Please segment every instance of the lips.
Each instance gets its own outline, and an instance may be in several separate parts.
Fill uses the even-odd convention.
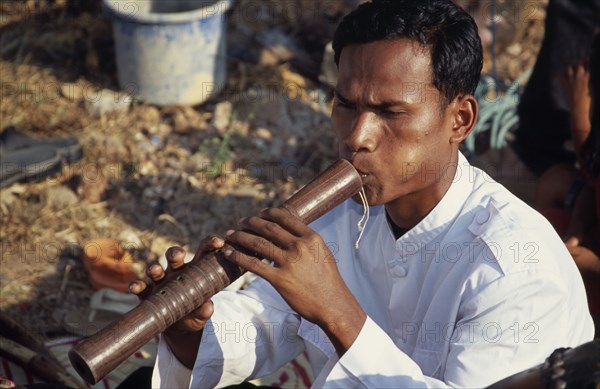
[[[365,180],[369,175],[369,173],[365,173],[365,172],[355,167],[355,168],[359,174],[363,182],[365,181]]]
[[[351,156],[353,157],[347,159],[353,166],[355,169],[359,174],[364,185],[365,180],[371,175],[371,174],[360,168],[362,167],[357,163],[357,155],[355,154]]]

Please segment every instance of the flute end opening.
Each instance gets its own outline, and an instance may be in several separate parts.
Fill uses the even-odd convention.
[[[100,380],[95,377],[89,366],[85,361],[83,357],[77,352],[75,348],[74,348],[69,351],[68,356],[71,363],[75,370],[85,381],[91,385],[95,384]]]

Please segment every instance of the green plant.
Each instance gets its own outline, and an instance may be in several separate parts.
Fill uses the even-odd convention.
[[[210,156],[211,163],[210,164],[208,173],[210,177],[215,178],[221,175],[221,168],[226,162],[235,158],[235,152],[232,146],[232,136],[235,135],[236,130],[234,124],[237,116],[235,112],[233,112],[230,117],[229,124],[226,130],[220,135],[211,137],[204,140],[199,147],[199,151]]]

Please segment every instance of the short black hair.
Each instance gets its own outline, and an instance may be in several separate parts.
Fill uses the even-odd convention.
[[[433,85],[442,93],[448,103],[461,94],[469,94],[473,95],[478,84],[483,63],[482,47],[476,24],[470,15],[450,0],[375,0],[361,5],[343,18],[334,35],[333,44],[335,62],[338,67],[342,49],[348,45],[406,38],[417,42],[428,47],[431,55]]]

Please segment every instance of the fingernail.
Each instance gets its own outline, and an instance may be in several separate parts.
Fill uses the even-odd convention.
[[[225,235],[229,237],[230,236],[234,233],[234,230],[227,230],[225,234]]]
[[[244,223],[247,219],[247,217],[243,217],[241,218],[240,218],[238,222],[239,224]]]
[[[228,257],[234,252],[230,249],[228,249],[224,251],[224,255]]]
[[[158,264],[155,264],[151,266],[150,271],[152,273],[156,273],[162,270],[162,266]]]

